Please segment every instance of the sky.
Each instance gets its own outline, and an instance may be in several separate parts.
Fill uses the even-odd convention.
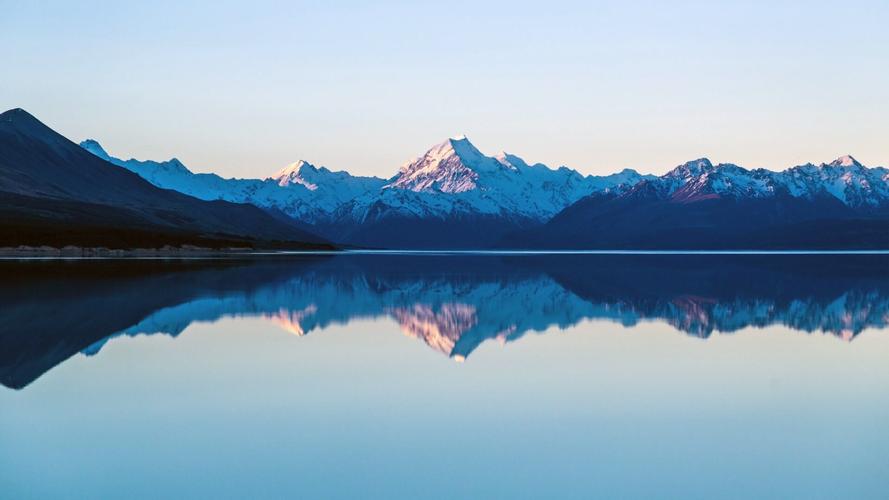
[[[627,167],[660,174],[687,160],[707,156],[710,160],[778,170],[808,162],[820,163],[849,153],[867,165],[889,165],[889,1],[605,2],[390,2],[214,2],[31,2],[0,0],[0,108],[22,107],[73,141],[95,138],[115,157],[163,160],[175,156],[195,171],[240,177],[265,177],[297,159],[362,175],[392,176],[401,164],[451,136],[465,134],[485,154],[507,150],[529,161],[568,166],[588,174],[607,174]]]

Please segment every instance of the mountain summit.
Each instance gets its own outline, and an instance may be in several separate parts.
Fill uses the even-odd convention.
[[[829,164],[830,166],[839,167],[860,167],[863,165],[858,162],[855,158],[850,155],[845,155],[838,158]]]
[[[485,156],[463,135],[447,140],[430,148],[425,154],[410,162],[404,164],[389,186],[390,187],[421,192],[439,191],[445,193],[459,193],[476,189],[480,174],[496,170],[501,165],[492,158]]]
[[[51,148],[54,152],[59,152],[70,146],[71,142],[47,126],[35,117],[23,109],[19,108],[14,108],[0,114],[0,132],[8,137],[15,136],[21,141],[20,147],[26,143],[35,147],[37,143]]]
[[[303,160],[300,160],[289,165],[278,172],[271,177],[281,186],[286,186],[290,184],[299,184],[304,186],[311,191],[318,189],[318,185],[309,180],[316,176],[319,171],[314,165]]]
[[[544,221],[568,205],[587,194],[615,189],[622,184],[632,185],[643,177],[634,171],[627,171],[607,177],[584,176],[574,170],[564,167],[554,169],[542,164],[530,165],[517,156],[506,153],[493,157],[484,155],[463,135],[435,145],[418,158],[403,165],[387,186],[387,190],[406,190],[422,193],[449,195],[443,199],[453,199],[454,203],[444,206],[445,211],[435,214],[442,218],[461,212],[485,214]]]
[[[17,127],[39,127],[52,130],[47,127],[35,117],[23,109],[21,108],[14,108],[1,113],[0,114],[0,122],[12,124]]]
[[[93,139],[88,139],[83,141],[79,144],[82,148],[98,157],[108,161],[111,157],[100,144],[99,142]]]

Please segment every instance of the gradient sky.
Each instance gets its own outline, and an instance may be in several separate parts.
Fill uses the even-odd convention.
[[[208,5],[158,1],[128,5],[103,2],[31,2],[0,0],[0,108],[22,107],[73,140],[97,138],[113,155],[153,160],[177,156],[195,171],[215,171],[226,176],[263,177],[298,159],[359,174],[390,177],[402,163],[449,136],[465,133],[486,154],[505,149],[530,161],[569,166],[586,173],[604,174],[626,167],[659,174],[681,162],[702,156],[750,167],[781,169],[800,163],[828,161],[847,152],[868,165],[889,165],[889,5],[886,1],[596,2],[416,2],[254,2]]]

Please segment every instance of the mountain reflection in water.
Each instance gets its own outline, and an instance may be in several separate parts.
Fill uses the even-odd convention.
[[[597,255],[346,255],[328,256],[280,256],[246,260],[5,262],[0,266],[0,383],[20,389],[78,352],[93,356],[114,336],[158,333],[177,336],[194,321],[211,322],[224,317],[265,317],[293,334],[304,335],[359,318],[392,317],[404,332],[449,357],[462,361],[488,338],[511,343],[529,332],[542,332],[552,327],[565,328],[587,319],[607,320],[629,327],[641,321],[662,321],[689,335],[706,338],[716,331],[726,333],[752,326],[783,325],[802,332],[822,332],[849,341],[866,328],[884,328],[889,322],[889,265],[882,255]]]

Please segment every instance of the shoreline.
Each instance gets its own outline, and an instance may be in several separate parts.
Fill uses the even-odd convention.
[[[470,256],[498,256],[619,255],[780,255],[889,255],[889,249],[847,249],[843,250],[811,249],[759,250],[755,249],[713,250],[694,249],[666,250],[631,249],[623,250],[597,249],[505,250],[431,249],[315,249],[295,250],[273,249],[259,249],[248,247],[233,247],[215,248],[184,245],[177,247],[118,249],[103,247],[88,247],[68,246],[60,248],[47,246],[0,247],[0,259],[8,260],[45,259],[92,259],[115,258],[190,258],[287,256],[310,255],[339,255]]]
[[[46,246],[34,246],[0,247],[0,258],[103,258],[136,257],[217,256],[224,255],[246,254],[258,251],[249,247],[237,247],[215,248],[184,245],[179,247],[167,246],[156,248],[115,249],[104,247],[89,247],[67,246],[61,248]]]

